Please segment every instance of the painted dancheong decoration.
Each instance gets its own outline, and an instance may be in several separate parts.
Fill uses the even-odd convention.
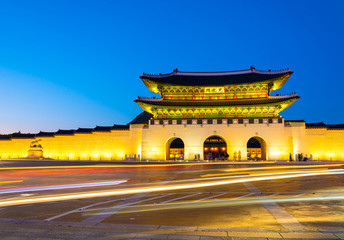
[[[154,75],[144,74],[140,77],[150,91],[161,95],[161,98],[145,98],[139,97],[135,100],[144,110],[154,115],[154,118],[161,119],[212,118],[239,118],[266,117],[277,117],[279,112],[283,111],[300,98],[296,94],[292,94],[281,96],[271,96],[270,93],[275,90],[280,89],[293,72],[289,69],[278,71],[260,71],[251,66],[251,69],[240,71],[205,73],[185,72],[181,72],[176,69],[171,73]]]

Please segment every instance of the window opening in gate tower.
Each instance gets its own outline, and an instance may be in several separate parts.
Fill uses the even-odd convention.
[[[207,160],[228,160],[229,154],[228,156],[227,149],[227,145],[225,141],[220,137],[216,136],[212,136],[208,138],[207,138],[204,143],[204,159]]]

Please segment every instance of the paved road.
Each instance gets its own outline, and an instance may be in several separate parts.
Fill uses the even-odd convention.
[[[52,161],[1,160],[0,177],[0,236],[4,238],[19,239],[26,238],[31,239],[42,238],[77,239],[85,238],[134,239],[238,239],[250,237],[257,238],[287,238],[344,239],[344,172],[342,164],[329,163],[293,163],[220,163],[140,164]]]

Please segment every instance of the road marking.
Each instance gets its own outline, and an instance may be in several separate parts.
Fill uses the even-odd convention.
[[[93,204],[89,205],[79,208],[63,213],[49,218],[45,219],[45,221],[51,221],[55,219],[59,218],[63,216],[68,215],[75,212],[79,212],[81,210],[79,209],[84,209],[99,205],[108,203],[122,200],[124,199],[117,199],[115,200],[111,200],[103,202]]]
[[[280,194],[281,193],[276,193],[274,194],[265,196],[268,198],[275,196]]]
[[[110,216],[120,211],[124,208],[130,205],[136,204],[142,202],[152,200],[163,197],[164,195],[151,198],[142,200],[143,201],[137,201],[143,197],[148,194],[146,193],[142,193],[130,197],[123,201],[123,203],[120,203],[108,208],[104,209],[100,212],[93,215],[81,221],[82,224],[85,225],[89,226],[93,226],[101,222]]]
[[[140,199],[141,199],[150,193],[151,192],[143,192],[132,196],[127,199],[125,204],[121,204],[121,203],[115,205],[98,213],[83,220],[81,223],[89,226],[89,225],[93,226],[101,222],[112,215],[115,214],[120,211],[127,206],[138,203]],[[164,182],[159,182],[161,183],[157,184],[158,186],[167,184],[168,183],[174,179],[175,179],[177,175],[181,174],[193,165],[189,165],[182,170],[177,173],[176,174],[176,175],[168,179]],[[142,200],[141,202],[145,201],[146,200]],[[113,209],[116,208],[116,210]],[[173,194],[175,193],[170,193]]]
[[[286,228],[296,230],[294,229],[301,230],[301,231],[306,229],[306,227],[300,223],[291,215],[274,202],[266,202],[262,201],[261,203],[270,213],[277,221],[280,224]],[[257,187],[250,183],[244,183],[244,184],[254,195],[258,197],[261,196],[266,196],[266,194],[259,190]]]
[[[200,199],[193,201],[191,202],[197,202],[208,199],[215,198],[215,197],[223,195],[228,194],[226,191],[225,193],[221,193],[216,195],[214,195]]]
[[[253,193],[251,193],[238,197],[230,199],[231,200],[235,200],[249,196],[253,195]]]
[[[158,204],[172,202],[178,200],[190,197],[201,194],[203,193],[201,192],[197,193],[196,193],[180,197],[176,198],[161,202]]]
[[[295,198],[300,197],[307,194],[308,193],[303,193],[301,194],[300,194],[293,196]]]

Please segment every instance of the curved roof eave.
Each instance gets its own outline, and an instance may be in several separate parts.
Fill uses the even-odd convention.
[[[281,88],[286,81],[293,72],[289,69],[280,71],[263,71],[252,69],[253,70],[236,71],[230,72],[202,73],[180,72],[173,72],[169,74],[159,75],[154,75],[142,74],[140,77],[151,92],[159,93],[158,85],[185,86],[218,86],[235,85],[248,84],[263,83],[276,82],[271,90],[275,90]]]
[[[141,103],[154,107],[178,107],[176,108],[185,107],[191,107],[195,108],[206,107],[224,107],[253,106],[262,105],[281,104],[284,102],[291,100],[294,101],[298,100],[300,97],[295,94],[287,96],[270,98],[264,99],[266,98],[258,99],[246,99],[226,100],[222,100],[210,101],[202,100],[194,101],[196,100],[185,101],[171,100],[149,99],[141,99],[139,98],[134,101],[139,104]]]

